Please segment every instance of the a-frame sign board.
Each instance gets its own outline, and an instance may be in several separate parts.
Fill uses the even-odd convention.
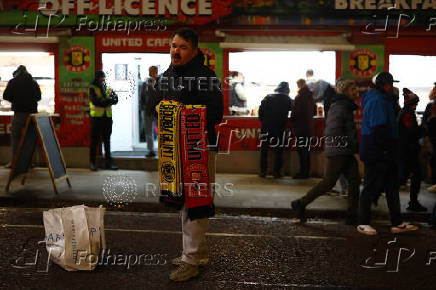
[[[35,149],[39,140],[43,150],[43,154],[53,183],[55,193],[57,194],[56,182],[65,178],[69,188],[71,185],[66,170],[66,166],[52,122],[49,116],[45,115],[32,114],[28,118],[16,153],[13,160],[8,181],[6,187],[6,191],[9,191],[10,183],[16,178],[22,174],[22,185],[25,182],[26,174],[29,170]]]

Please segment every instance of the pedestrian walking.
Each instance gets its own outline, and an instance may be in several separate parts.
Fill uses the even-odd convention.
[[[400,184],[406,184],[408,178],[411,174],[410,197],[409,205],[406,210],[419,212],[428,210],[420,204],[418,200],[418,196],[421,186],[422,177],[420,159],[420,150],[421,146],[419,140],[423,136],[422,127],[418,125],[415,111],[419,100],[418,96],[408,89],[404,87],[403,91],[404,101],[404,106],[399,113],[398,119],[399,131],[399,174]]]
[[[399,193],[398,166],[398,125],[392,103],[392,97],[394,78],[389,72],[382,72],[376,78],[375,88],[368,91],[365,95],[361,103],[364,110],[361,131],[360,157],[364,164],[365,169],[364,186],[360,196],[359,207],[359,225],[356,229],[360,232],[367,235],[373,235],[377,234],[376,230],[370,225],[371,221],[371,203],[380,192],[385,191],[391,220],[391,233],[397,233],[414,230],[419,228],[404,221],[401,213]]]
[[[325,177],[304,196],[302,198],[292,201],[291,206],[297,216],[301,221],[305,221],[305,210],[308,205],[320,196],[326,193],[334,187],[339,177],[343,174],[348,182],[348,188],[349,192],[348,201],[348,208],[346,216],[345,223],[349,225],[357,225],[357,218],[360,178],[357,161],[354,156],[358,151],[357,133],[354,121],[353,113],[358,107],[354,101],[357,95],[357,91],[356,87],[352,81],[340,80],[336,85],[337,94],[333,97],[326,123],[325,134],[326,138],[325,153],[327,157],[327,161]]]
[[[155,119],[154,114],[154,108],[152,102],[154,95],[156,92],[155,86],[158,79],[158,66],[149,66],[149,76],[143,84],[142,84],[140,92],[140,104],[142,116],[144,123],[144,133],[147,145],[148,152],[145,157],[150,158],[157,156],[154,151],[153,128],[153,124]]]
[[[11,134],[12,154],[11,163],[13,160],[16,152],[18,148],[22,133],[29,115],[37,112],[37,102],[41,100],[41,91],[39,86],[27,69],[24,65],[20,65],[13,73],[13,78],[9,81],[3,94],[3,99],[7,101],[11,102],[14,113],[12,120]]]
[[[170,52],[171,58],[171,64],[158,81],[156,98],[153,105],[158,105],[161,100],[175,100],[186,105],[205,105],[207,110],[207,134],[209,153],[209,180],[212,185],[215,181],[215,173],[216,155],[218,150],[215,126],[221,122],[223,115],[223,97],[219,81],[213,71],[204,65],[204,55],[198,48],[198,36],[192,29],[181,28],[172,35]],[[187,209],[186,204],[186,198],[182,206],[170,202],[168,198],[162,200],[166,201],[168,206],[173,206],[181,211],[183,251],[181,256],[172,260],[173,264],[179,267],[168,276],[172,281],[185,281],[197,276],[199,273],[198,266],[210,263],[206,242],[206,233],[210,217],[214,216],[215,208],[213,204],[199,208]]]
[[[112,131],[112,105],[118,104],[118,97],[112,89],[106,86],[105,79],[105,73],[102,71],[96,71],[94,80],[89,89],[90,102],[91,132],[90,157],[90,169],[95,172],[98,168],[96,162],[97,147],[100,137],[104,146],[105,160],[105,169],[116,170],[119,168],[112,163],[110,144],[110,139]]]
[[[275,154],[273,174],[274,178],[281,178],[282,157],[283,147],[285,146],[284,135],[289,113],[291,109],[292,101],[289,95],[290,90],[288,82],[281,82],[275,90],[275,94],[269,94],[263,99],[259,108],[259,118],[261,122],[261,132],[262,136],[261,144],[260,177],[265,177],[267,173],[267,164],[268,150],[270,146],[273,148]]]
[[[297,139],[297,151],[299,155],[300,163],[300,171],[294,177],[294,179],[307,179],[310,175],[310,145],[308,141],[313,132],[313,116],[315,116],[317,112],[317,108],[313,96],[312,92],[307,85],[305,79],[300,79],[296,82],[299,90],[292,106],[291,122],[292,120],[292,133]]]

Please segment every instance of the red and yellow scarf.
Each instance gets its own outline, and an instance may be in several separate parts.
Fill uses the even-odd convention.
[[[199,105],[183,105],[174,101],[162,101],[159,106],[159,170],[161,186],[161,195],[160,200],[166,204],[180,209],[184,203],[188,210],[188,214],[191,219],[201,218],[213,215],[213,198],[211,194],[210,178],[208,168],[207,126],[206,107]]]

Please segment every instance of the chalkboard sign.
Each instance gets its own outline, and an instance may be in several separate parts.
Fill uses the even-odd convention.
[[[64,163],[62,159],[62,154],[60,150],[59,145],[56,138],[54,129],[50,120],[49,117],[45,117],[37,116],[36,121],[38,125],[39,131],[42,138],[44,149],[48,156],[49,162],[53,171],[54,178],[57,179],[66,175],[66,169]]]
[[[61,152],[58,140],[55,133],[53,124],[49,116],[35,114],[31,114],[26,123],[20,143],[12,164],[8,182],[5,190],[8,191],[11,182],[17,177],[28,172],[36,146],[39,140],[43,150],[45,160],[47,164],[55,191],[57,194],[56,181],[65,178],[69,186],[71,187],[68,176],[67,175],[65,162]],[[25,178],[25,174],[22,180],[22,184],[24,184]]]

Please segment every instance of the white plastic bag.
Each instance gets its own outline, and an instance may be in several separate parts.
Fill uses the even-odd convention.
[[[72,207],[53,209],[44,212],[43,216],[45,231],[46,248],[52,261],[68,271],[85,270],[93,270],[98,263],[99,253],[105,251],[106,245],[104,231],[104,215],[105,209],[101,206],[98,208],[90,208],[82,205]]]

